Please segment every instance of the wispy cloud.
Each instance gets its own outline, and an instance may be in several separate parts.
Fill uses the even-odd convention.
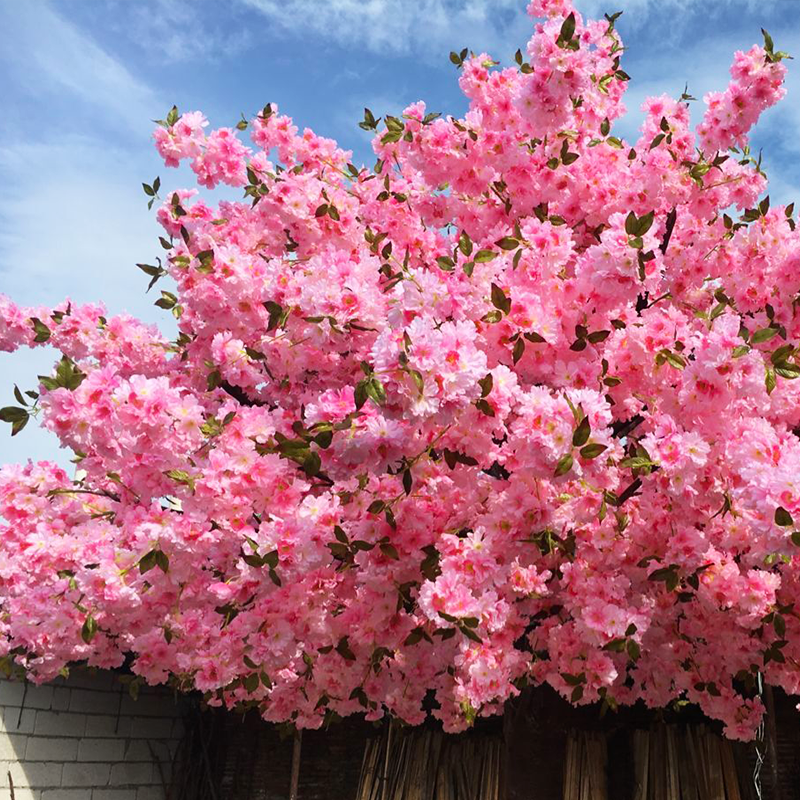
[[[116,120],[119,126],[138,128],[151,117],[156,106],[154,92],[138,79],[122,64],[46,3],[37,1],[33,3],[0,3],[0,27],[3,31],[4,45],[0,52],[0,58],[14,75],[17,85],[32,98],[44,103],[66,91],[71,97],[89,105],[104,109],[109,120]]]
[[[218,3],[199,0],[149,0],[145,2],[131,2],[127,0],[94,0],[94,8],[100,8],[111,32],[134,43],[152,59],[161,64],[172,64],[200,59],[216,61],[228,55],[247,51],[256,41],[256,33],[244,24],[240,7],[233,2],[222,6]]]
[[[707,20],[728,16],[734,11],[747,11],[785,8],[791,14],[790,6],[796,6],[796,0],[714,0],[710,2],[706,0],[575,0],[575,4],[583,14],[594,18],[613,11],[623,11],[628,25],[638,28],[650,23],[653,16],[669,15],[672,25],[660,30],[661,35],[670,35],[697,14]],[[703,34],[703,28],[698,27],[695,32]]]
[[[145,295],[146,281],[134,262],[150,262],[160,250],[156,239],[157,227],[152,214],[148,214],[140,185],[142,161],[131,157],[130,152],[89,139],[68,137],[57,144],[21,143],[0,148],[0,250],[0,289],[21,305],[54,305],[69,296],[74,303],[103,302],[112,314],[127,311],[143,319],[170,327],[169,318],[152,305],[156,297]],[[0,354],[0,406],[12,402],[11,389],[14,382],[24,389],[35,388],[37,374],[50,374],[56,353],[38,350],[22,350],[12,354]],[[53,457],[66,464],[67,454],[57,451],[55,438],[31,424],[22,434],[8,441],[6,425],[0,432],[0,462]]]
[[[341,45],[366,49],[374,53],[429,55],[439,59],[443,50],[467,46],[476,51],[484,49],[497,52],[498,48],[507,49],[509,41],[514,41],[531,26],[525,16],[525,3],[517,0],[404,0],[400,3],[395,0],[329,0],[323,3],[316,0],[240,0],[260,12],[285,31],[296,34],[312,32],[318,37]]]
[[[0,130],[0,288],[21,305],[53,305],[68,296],[75,302],[104,301],[112,313],[126,310],[155,322],[153,299],[144,297],[142,277],[133,263],[151,259],[157,247],[155,222],[147,210],[139,181],[152,178],[158,160],[149,145],[150,119],[161,105],[155,92],[104,47],[43,0],[32,3],[0,3],[0,26],[5,38],[0,54],[0,69],[8,87],[8,110]],[[49,374],[55,356],[52,352],[23,350],[11,355],[1,354],[0,406],[10,402],[12,384],[34,389],[37,374]],[[6,425],[2,431],[2,462],[48,457],[67,458],[56,450],[54,438],[32,425],[8,442]]]

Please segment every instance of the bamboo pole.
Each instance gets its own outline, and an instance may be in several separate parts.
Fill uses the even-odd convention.
[[[291,769],[291,778],[289,800],[297,800],[298,796],[299,774],[302,737],[302,730],[295,729],[293,740],[292,762]]]
[[[780,780],[777,753],[777,732],[773,691],[771,685],[764,685],[764,696],[766,708],[766,719],[767,749],[769,758],[774,800],[784,800],[783,792]]]
[[[382,779],[381,800],[387,800],[388,796],[389,765],[390,761],[391,738],[392,730],[392,719],[390,716],[388,723],[386,741],[386,746]]]

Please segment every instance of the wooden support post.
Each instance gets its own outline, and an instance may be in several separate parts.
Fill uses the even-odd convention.
[[[294,734],[293,743],[290,792],[289,800],[298,800],[298,794],[299,776],[302,736],[302,731],[296,729]]]

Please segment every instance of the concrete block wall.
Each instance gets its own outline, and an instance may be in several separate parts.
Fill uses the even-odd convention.
[[[40,686],[22,682],[0,679],[0,800],[74,800],[165,800],[164,787],[169,785],[173,760],[182,736],[182,705],[165,689],[142,687],[136,701],[131,697],[127,687],[110,671],[72,671],[69,678]]]

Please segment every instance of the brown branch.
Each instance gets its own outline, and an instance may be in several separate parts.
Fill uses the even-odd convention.
[[[667,214],[666,223],[666,227],[664,237],[659,247],[660,251],[665,255],[676,222],[677,216],[676,208],[674,208]]]
[[[218,386],[242,405],[250,407],[263,406],[268,406],[266,402],[259,400],[250,398],[240,387],[233,385],[226,381],[222,381]]]

